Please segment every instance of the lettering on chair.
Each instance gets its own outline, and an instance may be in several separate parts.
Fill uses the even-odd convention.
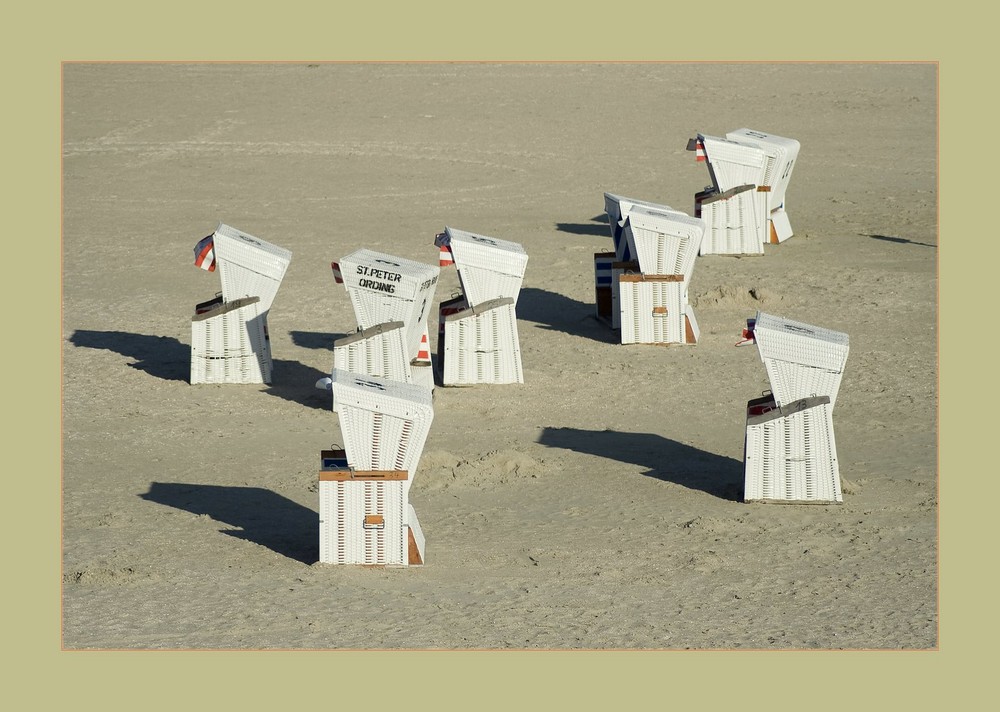
[[[396,290],[396,284],[401,282],[402,276],[400,273],[365,265],[358,265],[356,271],[357,274],[363,277],[359,282],[359,287],[390,294],[394,294]],[[382,260],[375,260],[378,262],[395,265],[396,264]]]
[[[378,390],[385,391],[386,389],[384,385],[376,382],[359,379],[355,380],[356,385],[363,386],[370,388],[373,388]]]
[[[262,248],[262,243],[258,240],[254,238],[241,233],[237,233],[237,237],[243,241],[257,246]]]
[[[815,335],[817,333],[812,329],[806,327],[793,324],[783,324],[783,328],[787,331],[802,333],[811,335]]]

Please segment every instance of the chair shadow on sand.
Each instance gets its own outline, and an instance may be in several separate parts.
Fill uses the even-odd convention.
[[[313,350],[326,350],[332,353],[335,341],[349,334],[345,333],[313,332],[293,330],[288,333],[294,345]]]
[[[604,343],[620,343],[617,333],[609,326],[599,321],[595,314],[596,306],[539,288],[527,287],[521,289],[516,306],[517,321],[534,322],[540,328],[552,331],[558,331]]]
[[[333,407],[330,392],[320,390],[315,387],[316,382],[321,378],[329,376],[329,372],[325,372],[315,368],[307,366],[297,361],[274,359],[272,369],[272,383],[267,385],[265,391],[270,395],[308,407],[323,410],[329,410]]]
[[[569,223],[557,222],[555,225],[558,231],[574,234],[599,236],[611,238],[608,215],[604,213],[591,218],[591,223]]]
[[[534,322],[544,329],[588,338],[605,343],[618,343],[619,339],[612,328],[596,319],[596,304],[583,302],[543,289],[528,287],[521,289],[516,308],[518,320]],[[608,249],[613,249],[607,215],[602,214],[591,218],[592,223],[555,223],[557,231],[573,234],[608,237]],[[592,282],[593,274],[580,276]]]
[[[708,452],[650,433],[637,433],[613,431],[595,431],[571,428],[558,428],[546,427],[538,439],[540,444],[649,468],[645,475],[694,490],[699,490],[726,500],[741,501],[744,476],[744,464],[740,461]]]
[[[889,242],[901,244],[910,244],[918,246],[923,246],[937,248],[934,244],[915,241],[907,238],[903,238],[878,234],[860,233],[860,235],[874,239]]]
[[[316,563],[319,557],[319,516],[317,512],[264,488],[152,482],[148,493],[138,495],[142,499],[199,515],[206,515],[217,521],[233,526],[235,530],[219,529],[222,534],[255,543],[268,548],[281,555],[308,565]]]
[[[127,366],[164,380],[188,381],[190,377],[191,347],[171,337],[159,336],[117,331],[76,330],[70,338],[70,343],[77,347],[109,350],[135,360]]]
[[[76,330],[70,338],[70,343],[78,347],[109,350],[135,360],[127,365],[159,379],[171,381],[190,382],[191,346],[171,337],[140,334],[117,331]],[[272,359],[272,384],[267,384],[264,392],[309,407],[328,410],[331,406],[328,395],[315,388],[316,381],[329,374],[290,360]]]

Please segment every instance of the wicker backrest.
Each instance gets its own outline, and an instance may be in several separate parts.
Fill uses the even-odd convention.
[[[248,297],[259,297],[261,312],[269,310],[290,262],[292,252],[220,222],[213,236],[215,258],[220,276],[224,301],[229,302]]]
[[[801,399],[818,396],[828,396],[833,406],[838,393],[849,350],[849,339],[847,334],[764,313],[758,311],[753,331],[760,356],[766,368],[776,402],[780,406]]]
[[[412,478],[415,471],[433,419],[432,393],[422,386],[374,376],[355,374],[335,369],[331,374],[334,410],[338,415],[346,453],[350,467],[361,470],[407,470]]]
[[[447,227],[437,242],[441,245],[449,247],[457,269],[464,294],[471,305],[502,298],[511,298],[516,303],[525,273],[528,256],[522,245],[511,241]]]

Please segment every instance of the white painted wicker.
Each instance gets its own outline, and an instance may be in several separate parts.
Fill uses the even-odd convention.
[[[433,300],[440,271],[438,266],[425,264],[363,248],[343,257],[338,263],[341,276],[354,308],[359,329],[366,330],[388,322],[400,321],[405,324],[405,344],[408,359],[416,358],[420,349],[421,338],[426,329],[428,316]]]
[[[269,310],[291,259],[291,252],[224,224],[220,223],[211,237],[216,267],[222,284],[222,296],[197,305],[192,320],[192,336],[190,382],[194,384],[213,383],[270,383],[273,367],[267,324]]]
[[[778,406],[809,397],[826,396],[830,398],[831,406],[835,405],[849,350],[849,338],[847,334],[763,313],[758,311],[753,331],[759,354],[765,366],[774,396]]]
[[[433,391],[435,384],[434,368],[431,362],[421,362],[415,361],[410,364],[411,378],[411,382],[420,386],[430,391]]]
[[[420,384],[406,383],[375,376],[367,376],[334,370],[331,375],[333,399],[333,410],[337,413],[347,458],[352,467],[363,470],[407,470],[412,480],[433,419],[432,394]]]
[[[605,192],[604,192],[605,210],[608,216],[609,226],[615,249],[617,261],[625,262],[637,259],[634,250],[634,246],[630,245],[625,236],[625,222],[630,212],[633,207],[640,207],[661,212],[677,212],[668,206],[648,201],[640,200]]]
[[[697,339],[697,324],[693,320],[693,311],[687,301],[687,291],[680,275],[643,275],[634,273],[621,275],[619,282],[621,310],[620,323],[622,344],[638,343],[647,344],[686,344],[695,343]]]
[[[766,153],[754,143],[698,134],[697,140],[704,147],[708,168],[715,188],[721,193],[743,185],[767,185],[764,181],[766,173]]]
[[[754,185],[745,185],[723,192],[708,189],[695,195],[695,214],[701,217],[705,224],[705,234],[700,247],[700,254],[763,254],[763,246],[767,236],[766,191],[758,190]]]
[[[503,384],[524,383],[515,310],[513,300],[509,298],[502,298],[442,315],[442,322],[444,326],[443,347],[439,352],[442,383],[448,385]]]
[[[748,402],[745,450],[745,469],[744,500],[787,503],[839,503],[843,500],[832,418],[832,404],[827,396],[795,401],[781,408],[767,397]]]
[[[626,239],[633,249],[642,274],[649,275],[681,275],[686,288],[691,277],[705,231],[705,223],[701,218],[691,217],[679,211],[666,211],[635,205],[629,211],[625,226]]]
[[[408,501],[408,488],[404,473],[388,471],[374,471],[360,472],[346,464],[346,458],[344,464],[321,467],[319,478],[319,559],[320,563],[378,566],[405,566],[409,564],[410,532],[408,524],[412,511]],[[328,450],[324,455],[335,454]]]
[[[761,185],[770,186],[767,209],[768,214],[784,205],[787,189],[796,160],[799,154],[800,144],[797,140],[746,128],[742,128],[727,133],[725,138],[755,145],[763,152],[765,157],[764,174]]]
[[[260,310],[265,313],[269,310],[290,262],[291,254],[288,250],[272,244],[220,222],[213,236],[216,263],[222,284],[222,293],[225,303],[248,297],[258,297],[260,301]]]
[[[405,341],[405,325],[401,320],[378,325],[338,339],[334,344],[333,369],[364,375],[378,376],[407,383],[413,382],[411,367],[411,360],[408,356]]]
[[[510,298],[516,304],[524,277],[528,256],[523,247],[518,243],[446,227],[445,232],[436,239],[436,244],[450,248],[462,287],[463,292],[471,305],[478,305],[495,299]]]
[[[267,314],[260,311],[258,298],[238,299],[228,304],[218,300],[213,308],[195,315],[192,319],[192,336],[190,380],[191,384],[222,383],[271,383],[272,362],[266,323]]]
[[[781,243],[793,234],[785,207],[787,190],[800,147],[797,140],[746,128],[727,132],[725,138],[700,135],[689,144],[689,148],[704,153],[716,193],[724,193],[743,185],[753,185],[766,194],[760,197],[763,206],[763,221],[759,210],[757,218],[762,228],[762,243]]]

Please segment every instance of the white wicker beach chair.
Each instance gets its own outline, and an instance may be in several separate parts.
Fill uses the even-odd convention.
[[[462,291],[461,295],[441,303],[439,314],[438,367],[442,385],[508,384],[523,383],[523,374],[517,329],[516,308],[528,257],[521,244],[447,227],[435,239],[435,244],[448,253],[441,264],[453,263],[457,268]]]
[[[206,269],[219,272],[222,285],[222,296],[196,305],[192,321],[191,383],[270,383],[273,366],[267,325],[268,313],[291,259],[291,252],[221,223],[214,233],[196,246],[196,264]]]
[[[620,263],[612,266],[612,301],[617,294],[619,311],[617,327],[621,329],[620,343],[666,344],[670,343],[689,344],[696,343],[699,333],[693,310],[688,301],[688,289],[705,230],[704,221],[677,211],[633,205],[624,221],[625,237],[636,257],[634,263]]]
[[[320,561],[324,563],[398,566],[421,565],[424,560],[424,537],[409,499],[409,491],[433,418],[431,393],[423,386],[377,377],[335,370],[330,374],[334,411],[338,416],[345,448],[323,452],[319,480],[320,516]]]
[[[440,271],[440,267],[360,248],[333,265],[337,279],[344,284],[354,308],[359,330],[366,330],[391,322],[400,321],[405,324],[405,343],[408,362],[418,357],[422,339],[426,333],[428,316],[433,300]]]
[[[688,285],[705,231],[704,221],[662,204],[629,198],[605,192],[604,199],[616,251],[594,254],[596,316],[621,331],[621,343],[693,343],[697,336],[697,326],[687,300]],[[673,323],[668,325],[664,317],[669,304],[674,304],[678,298],[683,303],[679,311],[675,306],[669,309]],[[679,274],[681,286],[666,284],[676,281]],[[686,313],[690,324],[685,324]]]
[[[832,419],[832,413],[849,349],[849,341],[846,334],[758,312],[745,333],[748,341],[755,342],[771,383],[771,394],[747,402],[744,500],[751,501],[842,503],[839,466]]]
[[[696,151],[697,159],[706,161],[713,184],[705,193],[713,192],[723,194],[746,185],[753,185],[761,194],[756,196],[756,227],[765,243],[779,243],[791,236],[792,232],[785,207],[785,196],[795,162],[799,152],[799,141],[751,129],[744,128],[729,132],[724,138],[700,134],[689,142],[688,149]],[[696,215],[698,197],[704,195],[700,192],[696,198]]]

